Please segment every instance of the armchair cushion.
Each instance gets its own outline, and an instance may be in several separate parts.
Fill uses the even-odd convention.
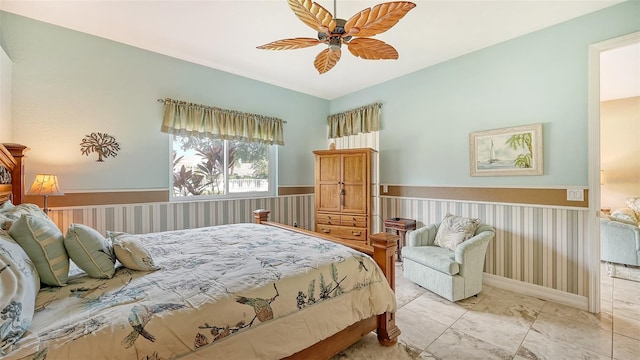
[[[460,269],[459,264],[454,257],[454,253],[448,249],[436,246],[421,246],[410,248],[406,254],[403,251],[403,258],[408,259],[428,267],[450,275],[458,274]]]
[[[435,237],[435,244],[439,246],[455,252],[456,247],[464,241],[474,236],[479,224],[479,219],[468,218],[450,214],[447,214],[440,225]]]

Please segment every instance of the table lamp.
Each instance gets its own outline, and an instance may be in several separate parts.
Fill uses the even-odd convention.
[[[48,214],[48,196],[61,196],[65,194],[60,190],[58,184],[57,175],[47,174],[38,174],[35,179],[30,189],[27,193],[29,195],[40,195],[44,197],[44,202],[43,211]]]

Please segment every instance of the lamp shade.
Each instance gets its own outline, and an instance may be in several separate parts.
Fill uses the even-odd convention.
[[[58,183],[57,176],[50,174],[38,174],[35,179],[30,189],[27,193],[29,195],[57,196],[61,196],[65,194],[60,190]]]

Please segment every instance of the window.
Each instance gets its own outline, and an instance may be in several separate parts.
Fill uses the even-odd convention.
[[[271,145],[253,142],[246,142],[173,135],[172,198],[177,199],[200,197],[245,197],[271,195],[275,193],[275,183],[276,145]]]

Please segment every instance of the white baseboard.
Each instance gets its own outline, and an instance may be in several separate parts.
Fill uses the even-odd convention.
[[[562,291],[524,282],[511,279],[487,273],[483,273],[483,284],[496,287],[534,297],[574,307],[583,310],[588,310],[588,298],[584,296],[569,293]]]

